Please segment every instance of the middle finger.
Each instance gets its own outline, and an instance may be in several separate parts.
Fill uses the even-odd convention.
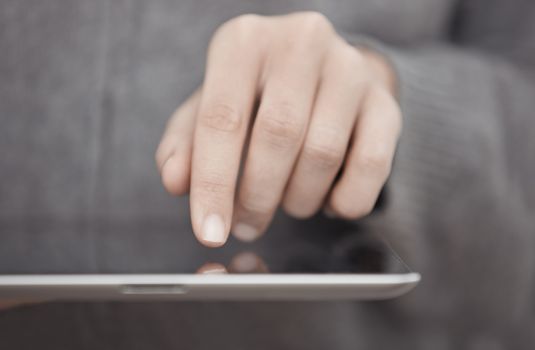
[[[268,225],[278,205],[302,143],[307,126],[316,92],[322,60],[322,54],[312,55],[303,47],[290,51],[268,62],[266,80],[257,117],[253,127],[250,145],[238,194],[232,232],[239,239],[249,241],[256,239]]]

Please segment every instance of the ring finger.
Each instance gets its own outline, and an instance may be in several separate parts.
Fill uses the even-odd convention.
[[[344,159],[363,94],[365,83],[365,79],[359,66],[363,59],[359,52],[345,43],[338,42],[339,47],[327,60],[325,65],[321,84],[309,128],[298,161],[287,188],[283,204],[284,208],[290,215],[301,218],[312,216],[322,205],[327,194]]]

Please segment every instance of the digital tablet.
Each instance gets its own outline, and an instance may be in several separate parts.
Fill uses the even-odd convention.
[[[0,250],[0,300],[108,300],[112,301],[155,300],[370,300],[391,298],[403,295],[416,286],[421,276],[409,268],[378,233],[353,228],[340,232],[302,232],[294,234],[278,234],[272,232],[253,244],[242,243],[232,239],[222,248],[205,248],[195,241],[191,232],[168,231],[164,234],[148,226],[143,233],[132,234],[116,232],[110,227],[109,232],[84,235],[63,228],[62,234],[39,234],[39,227],[33,228],[37,233],[24,233],[34,249],[43,246],[40,252],[30,251],[19,243],[18,248]],[[5,237],[7,245],[17,232],[13,231]],[[89,254],[84,248],[92,244]],[[175,241],[168,237],[182,237]]]

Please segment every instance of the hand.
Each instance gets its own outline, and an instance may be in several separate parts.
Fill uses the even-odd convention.
[[[279,203],[292,216],[302,218],[311,216],[324,206],[341,218],[355,219],[369,214],[389,174],[401,126],[401,115],[393,93],[395,82],[390,67],[380,55],[351,46],[339,37],[327,19],[320,14],[307,12],[275,17],[244,15],[228,21],[217,30],[210,44],[204,83],[171,117],[155,156],[165,188],[174,195],[190,194],[192,226],[196,236],[204,245],[215,247],[224,244],[231,229],[235,237],[248,241],[257,238],[268,226]],[[242,155],[245,159],[243,173],[238,184],[238,176]],[[338,181],[334,181],[341,168],[343,172]]]

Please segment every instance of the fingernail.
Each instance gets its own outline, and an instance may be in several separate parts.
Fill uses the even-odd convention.
[[[202,228],[202,239],[207,242],[210,242],[220,244],[224,243],[225,239],[225,226],[223,220],[221,216],[216,214],[209,214],[204,220]]]
[[[254,227],[250,225],[242,223],[238,223],[233,227],[233,232],[234,236],[240,240],[248,242],[255,240],[258,236],[259,235],[259,231]]]

